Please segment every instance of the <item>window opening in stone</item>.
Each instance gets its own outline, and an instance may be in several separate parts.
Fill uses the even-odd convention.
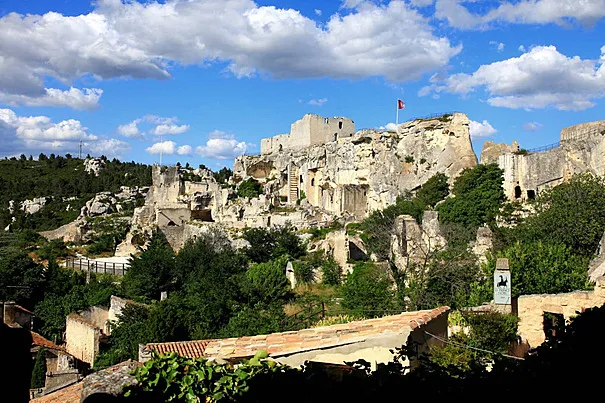
[[[516,185],[514,189],[514,196],[516,199],[521,197],[521,193],[522,194],[520,186]]]
[[[543,317],[543,327],[546,340],[551,340],[557,337],[562,335],[565,329],[565,320],[563,314],[548,312],[544,312]]]
[[[334,135],[334,141],[337,141],[338,137],[338,135],[336,132]]]
[[[303,177],[304,176],[300,175],[300,180],[299,178],[301,185],[303,182]]]
[[[315,180],[313,177],[311,180],[311,186],[314,187],[315,185]]]
[[[527,198],[530,200],[535,200],[536,195],[534,190],[528,190],[527,193]]]
[[[341,120],[339,123],[339,129],[342,129],[343,127],[343,123]]]

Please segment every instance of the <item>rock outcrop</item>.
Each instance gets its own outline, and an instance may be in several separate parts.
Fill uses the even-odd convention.
[[[34,214],[38,212],[44,208],[48,201],[47,197],[41,197],[39,198],[35,198],[31,200],[25,200],[20,203],[20,209],[27,214]]]
[[[88,158],[84,160],[84,168],[86,172],[90,174],[95,174],[93,175],[98,176],[100,171],[102,170],[105,164],[105,161],[99,158]]]

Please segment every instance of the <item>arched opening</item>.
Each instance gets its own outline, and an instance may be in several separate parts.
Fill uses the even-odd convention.
[[[339,123],[339,129],[342,129],[343,127],[343,123],[341,120]]]
[[[338,137],[338,135],[339,134],[335,133],[333,139],[333,141],[337,141]]]
[[[528,200],[535,200],[536,196],[536,194],[534,190],[527,190],[527,196]]]
[[[514,198],[516,199],[520,198],[522,193],[521,189],[519,185],[516,185],[514,189]]]
[[[314,187],[315,185],[315,178],[312,178],[311,181],[311,186]]]
[[[303,177],[301,174],[299,178],[301,185],[303,182]]]

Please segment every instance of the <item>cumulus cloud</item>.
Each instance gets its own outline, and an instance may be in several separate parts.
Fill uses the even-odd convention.
[[[117,129],[118,134],[131,138],[141,138],[145,136],[145,132],[140,129],[139,125],[144,124],[151,125],[149,133],[160,136],[180,134],[189,130],[190,126],[188,125],[178,125],[175,123],[179,120],[175,117],[170,117],[170,118],[153,115],[146,115],[141,118],[138,118],[124,125],[120,125]]]
[[[525,49],[524,45],[520,45],[518,48],[519,51],[522,52],[526,52],[526,47]]]
[[[117,129],[118,134],[130,138],[139,138],[145,135],[139,129],[138,125],[141,121],[141,119],[136,119],[128,124],[120,125]]]
[[[208,134],[209,139],[207,141],[205,145],[196,147],[195,152],[201,156],[206,158],[224,160],[228,160],[233,159],[244,154],[251,145],[245,142],[238,142],[233,135],[220,131],[216,130]]]
[[[325,24],[318,24],[295,9],[284,9],[273,6],[258,6],[253,0],[211,0],[128,2],[116,0],[98,0],[92,13],[75,16],[65,16],[52,11],[42,15],[24,15],[12,13],[0,17],[0,85],[4,98],[15,104],[62,105],[85,109],[93,107],[101,93],[97,89],[68,90],[62,99],[56,89],[45,89],[44,82],[49,76],[67,85],[82,77],[93,77],[99,80],[119,77],[165,79],[171,76],[168,68],[176,63],[184,65],[207,65],[213,63],[227,63],[227,70],[240,77],[266,73],[276,78],[307,78],[312,77],[357,78],[380,76],[398,82],[419,78],[423,74],[447,65],[450,59],[461,51],[461,46],[453,46],[446,37],[437,35],[427,18],[405,1],[394,0],[387,4],[352,0],[347,1],[349,8],[331,16]]]
[[[169,135],[180,134],[185,132],[189,129],[189,125],[178,125],[171,123],[167,124],[159,124],[153,129],[152,133],[156,135]]]
[[[64,91],[53,88],[44,88],[44,94],[39,95],[17,94],[13,94],[0,91],[0,102],[12,106],[40,106],[63,107],[67,107],[79,110],[92,110],[98,107],[99,100],[103,92],[101,89],[91,88],[86,88],[82,90],[72,87],[68,90]]]
[[[80,141],[83,141],[86,150],[96,155],[119,156],[128,151],[129,147],[128,143],[116,139],[106,138],[89,133],[87,128],[78,120],[70,119],[54,123],[48,116],[20,116],[10,109],[0,109],[0,141],[2,145],[2,151],[4,155],[16,153],[63,152],[76,152]]]
[[[322,10],[320,9],[314,9],[314,11],[317,16],[321,16],[322,14]]]
[[[525,132],[526,131],[534,132],[540,130],[543,126],[543,125],[537,122],[528,122],[524,124],[523,123],[522,128]]]
[[[593,100],[605,97],[605,66],[602,59],[598,61],[581,58],[577,56],[569,57],[559,53],[555,46],[537,46],[518,57],[481,66],[472,74],[459,73],[449,77],[441,83],[434,83],[429,86],[430,90],[421,90],[425,96],[432,91],[468,94],[482,87],[489,93],[487,101],[490,105],[515,109],[523,108],[528,109],[553,107],[560,110],[582,110],[594,106]]]
[[[158,154],[170,155],[174,154],[177,150],[176,143],[172,141],[165,141],[161,142],[154,143],[151,147],[146,148],[146,152],[153,155],[160,155]]]
[[[472,121],[471,119],[469,128],[470,130],[470,134],[472,139],[476,139],[484,137],[490,137],[498,131],[486,120],[481,121],[483,122]]]
[[[328,99],[326,98],[323,98],[319,99],[313,99],[308,102],[308,105],[314,106],[318,106],[320,107],[324,105],[324,104],[328,102]]]
[[[184,145],[177,148],[176,153],[179,155],[191,155],[193,151],[191,146],[189,145]]]
[[[448,20],[450,26],[463,29],[482,28],[487,28],[498,22],[504,22],[520,24],[544,24],[553,23],[567,26],[570,20],[588,26],[592,25],[605,16],[605,0],[527,0],[502,2],[496,7],[491,8],[483,14],[474,14],[464,4],[476,2],[472,0],[437,0],[435,5],[437,18]]]
[[[433,4],[435,0],[410,0],[410,3],[415,6],[418,7],[424,7],[429,6]]]

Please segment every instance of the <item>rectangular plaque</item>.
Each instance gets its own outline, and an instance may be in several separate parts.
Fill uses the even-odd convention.
[[[495,304],[502,304],[511,305],[511,276],[510,271],[506,270],[496,270],[494,273],[494,300]]]

